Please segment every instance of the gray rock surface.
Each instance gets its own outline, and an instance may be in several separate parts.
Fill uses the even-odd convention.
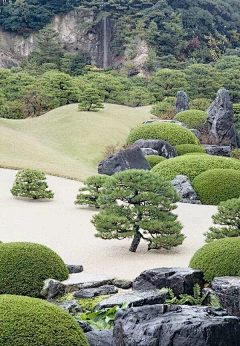
[[[187,176],[183,175],[177,175],[171,182],[171,184],[177,191],[180,196],[182,196],[182,198],[181,202],[185,203],[196,204],[201,204],[201,202],[197,194],[193,188],[191,183]]]
[[[193,287],[197,282],[202,288],[204,283],[203,277],[203,273],[199,270],[195,270],[190,268],[158,268],[156,269],[147,270],[143,272],[134,280],[133,285],[133,290],[142,290],[144,291],[156,289],[160,289],[166,287],[171,288],[176,296],[178,296],[181,294],[193,294]]]
[[[65,293],[73,292],[84,288],[94,288],[106,285],[112,285],[114,280],[115,280],[115,277],[112,277],[104,275],[98,274],[93,274],[78,273],[74,274],[70,274],[68,279],[64,281],[62,281],[62,285],[64,286]]]
[[[83,310],[78,303],[77,300],[65,300],[61,301],[57,300],[58,301],[50,301],[53,303],[64,310],[72,315],[75,315],[81,312],[83,312]]]
[[[158,155],[167,158],[173,158],[177,156],[178,156],[178,154],[176,148],[174,147],[169,143],[163,140],[155,140],[151,139],[147,140],[139,139],[133,143],[133,148],[149,148],[157,151]]]
[[[85,334],[87,338],[90,345],[91,346],[112,346],[113,334],[113,330],[94,330],[96,331],[89,332]]]
[[[44,285],[42,291],[41,289],[40,295],[41,297],[49,300],[54,298],[65,293],[65,289],[64,285],[60,282],[56,280],[52,279],[48,279],[44,281]]]
[[[189,106],[187,93],[183,91],[178,91],[177,94],[176,107],[176,111],[177,113],[187,110],[189,110]]]
[[[151,148],[141,148],[141,150],[144,156],[153,155],[158,155],[158,151]]]
[[[118,293],[118,289],[113,285],[106,285],[95,288],[82,289],[73,293],[74,297],[79,299],[82,298],[92,298],[97,296],[104,295],[114,294]]]
[[[230,157],[231,155],[231,148],[230,146],[226,146],[208,145],[203,145],[207,153],[207,154],[212,155],[219,156],[223,156]]]
[[[240,334],[240,321],[237,317],[227,316],[225,310],[207,307],[174,306],[164,305],[156,305],[152,306],[146,306],[133,308],[126,310],[119,310],[116,316],[113,334],[113,341],[112,346],[239,346]]]
[[[98,173],[101,174],[112,175],[115,173],[122,171],[133,169],[139,169],[150,170],[151,168],[147,161],[146,160],[140,148],[134,148],[132,149],[120,150],[119,152],[106,158],[102,161],[100,163],[98,169]]]
[[[189,129],[200,141],[202,139],[202,135],[201,132],[196,129]]]
[[[113,307],[117,305],[121,307],[123,303],[128,302],[130,305],[135,306],[151,305],[164,303],[166,298],[166,293],[160,291],[155,289],[156,290],[140,291],[130,291],[119,293],[113,296],[102,301],[97,305],[96,310],[100,310],[105,308],[109,308]]]
[[[215,144],[222,145],[232,144],[235,148],[239,146],[239,137],[236,130],[234,122],[234,116],[232,103],[230,99],[229,93],[226,89],[222,88],[218,91],[216,98],[210,106],[208,110],[207,109],[208,114],[208,118],[206,122],[208,127],[210,138]]]
[[[78,325],[81,327],[85,334],[86,333],[92,331],[93,331],[93,329],[87,322],[83,321],[77,320]]]
[[[113,281],[114,286],[115,286],[122,289],[128,289],[132,288],[132,286],[133,282],[129,280],[123,280],[117,279]]]
[[[150,120],[146,120],[142,123],[144,124],[155,123],[155,122],[162,123],[171,123],[182,126],[186,128],[187,128],[189,127],[185,124],[179,121],[175,120],[154,119],[148,119]]]
[[[83,271],[83,266],[81,265],[70,265],[66,264],[67,267],[70,274],[77,273],[79,273]]]
[[[240,317],[240,276],[236,276],[238,277],[215,277],[212,282],[211,285],[212,293],[218,296],[222,307],[228,311],[228,313]]]

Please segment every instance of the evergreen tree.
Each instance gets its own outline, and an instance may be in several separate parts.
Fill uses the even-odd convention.
[[[216,239],[224,238],[229,237],[240,237],[240,198],[238,199],[233,199],[225,201],[220,203],[218,207],[218,213],[212,216],[213,221],[215,225],[219,225],[216,227],[211,227],[208,232],[205,233],[206,237],[206,242],[211,242]]]
[[[103,210],[99,214],[94,216],[92,221],[96,228],[98,233],[96,236],[105,239],[116,239],[133,238],[132,243],[129,250],[135,253],[142,238],[148,243],[148,250],[164,248],[167,249],[182,244],[185,237],[181,232],[182,226],[177,219],[177,215],[173,214],[172,210],[176,209],[176,203],[180,199],[175,189],[166,181],[158,175],[148,171],[140,170],[130,170],[117,173],[105,183],[101,191],[98,201]]]
[[[101,99],[99,95],[97,90],[92,88],[87,88],[82,94],[79,99],[79,107],[78,105],[79,110],[84,111],[98,111],[102,108],[104,108],[104,106],[101,102]]]

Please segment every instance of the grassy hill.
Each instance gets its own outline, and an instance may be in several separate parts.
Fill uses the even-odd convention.
[[[79,112],[76,104],[72,104],[55,109],[37,118],[32,118],[21,120],[14,120],[0,119],[0,167],[17,169],[22,168],[34,168],[39,169],[49,174],[81,180],[97,172],[98,163],[103,159],[104,150],[106,146],[119,143],[124,144],[129,131],[144,120],[150,118],[150,107],[131,108],[118,105],[106,104],[104,109],[98,112]]]

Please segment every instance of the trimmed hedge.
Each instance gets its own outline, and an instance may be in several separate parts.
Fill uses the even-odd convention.
[[[151,167],[152,168],[159,163],[165,160],[166,160],[166,158],[161,156],[155,155],[149,155],[145,156],[145,157]]]
[[[181,144],[199,144],[199,140],[191,131],[179,125],[173,123],[159,122],[161,123],[157,123],[144,124],[140,125],[131,131],[127,139],[127,144],[132,144],[139,139],[157,139],[164,140],[168,142],[173,146]]]
[[[193,181],[193,186],[203,204],[213,205],[217,205],[221,202],[229,199],[236,198],[240,198],[240,171],[232,169],[212,169],[204,172],[197,176]]]
[[[191,259],[189,267],[202,270],[204,274],[205,280],[210,282],[214,277],[225,276],[240,276],[240,237],[235,238],[228,238],[216,240],[211,243],[205,245],[197,251]]]
[[[206,153],[205,149],[201,146],[200,145],[188,144],[183,144],[181,145],[177,145],[176,148],[177,151],[179,156],[184,155],[188,153],[196,153],[194,152],[202,153]]]
[[[155,166],[152,170],[155,173],[159,174],[167,180],[171,180],[177,175],[186,175],[192,181],[198,175],[208,170],[215,169],[231,169],[240,170],[240,162],[235,159],[225,157],[206,155],[196,155],[184,155],[162,162]]]
[[[60,257],[53,251],[47,247],[42,245],[33,243],[20,242],[18,243],[4,243],[0,244],[0,294],[6,294],[25,295],[33,297],[39,297],[41,289],[42,289],[44,280],[51,278],[61,281],[68,278],[69,274],[66,266]]]
[[[200,110],[187,110],[177,114],[174,119],[184,123],[185,124],[190,128],[199,129],[205,122],[208,116],[209,115],[205,112]]]
[[[194,152],[190,153],[187,153],[183,155],[209,155],[205,152],[206,153],[200,152]]]
[[[62,309],[50,303],[34,298],[10,295],[2,295],[0,298],[0,345],[5,346],[84,346],[88,346],[89,344],[82,330],[72,316]]]

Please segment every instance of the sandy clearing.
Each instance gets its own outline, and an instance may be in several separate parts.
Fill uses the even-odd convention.
[[[69,264],[83,264],[85,272],[113,275],[123,278],[134,278],[143,270],[152,268],[177,266],[182,267],[188,266],[190,260],[195,251],[205,243],[203,234],[211,224],[211,216],[216,212],[217,208],[213,206],[204,206],[184,204],[180,203],[177,210],[180,220],[184,226],[183,232],[187,237],[182,245],[170,251],[147,251],[146,244],[142,243],[135,254],[129,252],[130,240],[120,241],[116,240],[106,241],[94,237],[95,229],[90,220],[95,211],[87,209],[82,209],[73,203],[81,183],[74,181],[56,177],[48,176],[49,187],[56,193],[53,201],[32,201],[16,199],[10,193],[16,171],[0,169],[0,240],[4,242],[19,241],[26,241],[40,243],[50,247],[54,250]]]

